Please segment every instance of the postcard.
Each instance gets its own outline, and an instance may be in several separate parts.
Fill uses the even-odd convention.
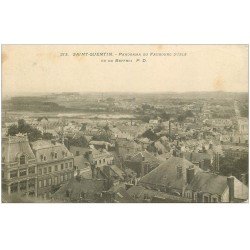
[[[248,140],[248,64],[249,57],[248,45],[160,45],[2,45],[2,125],[1,129],[2,143],[2,177],[2,203],[237,203],[248,202],[249,193]]]

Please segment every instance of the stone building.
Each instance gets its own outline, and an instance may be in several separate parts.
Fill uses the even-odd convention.
[[[66,182],[74,177],[74,160],[73,156],[63,144],[51,141],[41,140],[37,140],[39,141],[32,142],[31,146],[36,158],[37,164],[37,195],[45,198],[49,198],[53,188],[58,187],[62,184]]]
[[[28,140],[27,135],[18,134],[17,136],[10,136],[2,139],[2,192],[8,195],[15,194],[20,195],[33,196],[37,196],[37,167],[36,158],[29,144]]]

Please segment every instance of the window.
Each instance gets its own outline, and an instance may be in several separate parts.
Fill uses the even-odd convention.
[[[57,154],[56,152],[54,156],[55,158],[56,160],[57,158]]]
[[[72,162],[70,162],[69,165],[70,168],[72,168]]]
[[[55,177],[54,182],[55,185],[59,184],[58,183],[58,177]]]
[[[47,158],[46,157],[45,155],[43,158],[43,159],[45,162]]]
[[[39,175],[42,175],[42,169],[39,169],[38,172]]]
[[[100,165],[101,164],[101,160],[99,160]]]
[[[218,201],[219,200],[215,197],[213,197],[212,200],[213,203],[217,203]]]
[[[52,183],[52,180],[50,178],[49,181],[49,185],[48,183],[49,187]]]
[[[194,198],[193,198],[196,203],[197,201],[197,193],[194,193]]]
[[[65,175],[65,179],[67,182],[68,177],[66,173]]]
[[[61,175],[61,182],[63,182],[63,175]]]
[[[68,163],[65,163],[65,167],[68,168]]]
[[[10,178],[16,178],[18,175],[18,171],[16,170],[12,170],[14,171],[10,171]]]
[[[56,164],[54,170],[57,171],[58,171],[58,166]]]
[[[47,168],[46,166],[43,170],[44,174],[47,174]]]
[[[21,181],[19,184],[20,191],[21,190],[25,190],[26,188],[26,186],[27,182],[25,181]]]
[[[207,203],[209,202],[209,197],[205,196],[204,197],[204,202]]]
[[[39,188],[43,187],[42,186],[42,181],[39,181]]]
[[[25,156],[23,155],[21,156],[20,157],[20,165],[24,165],[25,163]]]
[[[25,168],[24,170],[20,170],[19,172],[19,176],[26,176],[27,174],[27,170]]]
[[[43,182],[44,182],[44,187],[46,187],[47,183],[47,182],[46,178]]]
[[[103,163],[105,163],[105,159],[103,159]]]
[[[64,165],[62,163],[61,165],[61,170],[65,169],[64,168]]]
[[[28,170],[29,174],[34,174],[35,172],[35,167],[30,167]]]
[[[76,151],[76,156],[79,156],[80,154],[80,152],[78,151]]]
[[[15,183],[11,184],[10,189],[12,194],[13,193],[18,191],[18,183]]]
[[[35,186],[35,179],[30,179],[32,180],[29,180],[28,184],[29,188],[34,188]]]
[[[51,173],[52,169],[50,165],[48,168],[48,172]]]

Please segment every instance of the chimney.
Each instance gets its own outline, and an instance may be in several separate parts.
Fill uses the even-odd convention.
[[[191,152],[190,157],[190,162],[194,161],[193,160],[193,152]]]
[[[189,166],[186,170],[186,180],[187,184],[190,184],[192,181],[194,177],[195,173],[195,171],[194,166]]]
[[[227,184],[229,188],[229,201],[231,204],[234,200],[234,177],[232,176],[228,177],[227,178]]]
[[[96,177],[96,168],[95,164],[91,164],[92,180],[93,179],[97,178]]]
[[[182,176],[182,166],[178,166],[176,167],[177,173],[177,178],[181,178]]]
[[[110,177],[110,166],[106,165],[103,167],[103,169],[105,174],[109,177]]]

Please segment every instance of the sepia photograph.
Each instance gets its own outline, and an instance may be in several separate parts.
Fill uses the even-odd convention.
[[[249,196],[248,137],[248,74],[249,46],[244,44],[220,45],[47,45],[7,45],[2,45],[2,122],[1,132],[2,142],[1,199],[2,203],[248,203]]]

